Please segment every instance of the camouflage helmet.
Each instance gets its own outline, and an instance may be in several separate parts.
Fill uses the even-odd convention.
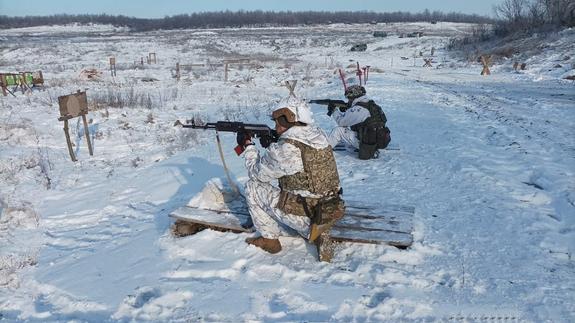
[[[350,99],[354,99],[362,96],[366,94],[366,91],[364,87],[359,85],[352,85],[346,89],[344,94],[346,98]]]

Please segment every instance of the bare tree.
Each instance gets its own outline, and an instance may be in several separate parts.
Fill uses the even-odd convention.
[[[516,28],[521,26],[526,19],[526,15],[527,9],[529,5],[529,0],[505,0],[500,4],[495,6],[494,10],[497,16],[498,17],[509,23]]]
[[[529,31],[545,25],[553,27],[562,26],[571,26],[575,25],[575,1],[571,0],[504,0],[501,4],[494,6],[494,12],[501,22],[498,28],[506,33],[521,31]]]

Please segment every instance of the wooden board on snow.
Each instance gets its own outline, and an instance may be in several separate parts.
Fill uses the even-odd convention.
[[[413,216],[415,211],[414,207],[398,205],[363,206],[360,202],[346,201],[346,214],[331,230],[332,240],[361,243],[387,244],[399,247],[407,247],[412,244]],[[204,225],[213,229],[231,230],[237,232],[254,232],[253,228],[247,228],[251,221],[246,207],[232,210],[210,210],[185,206],[171,212],[170,217],[182,221]]]
[[[247,210],[241,210],[233,213],[227,210],[213,210],[190,207],[185,206],[177,209],[170,214],[170,217],[178,220],[205,225],[211,228],[229,230],[241,232],[254,232],[254,227],[248,227],[248,223],[251,222],[249,214]]]
[[[382,151],[399,151],[400,149],[399,145],[390,143],[385,149],[380,149],[380,153]],[[353,151],[353,149],[351,148],[346,147],[345,145],[339,144],[332,149],[335,151]],[[358,151],[356,148],[354,152],[356,152]]]

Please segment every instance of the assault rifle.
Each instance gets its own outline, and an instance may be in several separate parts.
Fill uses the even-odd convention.
[[[196,124],[193,118],[191,121],[186,121],[186,125],[178,120],[175,122],[174,126],[181,126],[185,128],[200,129],[213,129],[217,131],[238,133],[239,132],[249,133],[250,135],[259,139],[262,147],[267,148],[272,143],[278,140],[279,136],[275,130],[264,124],[249,124],[241,122],[219,121],[214,123]],[[234,148],[235,152],[239,155],[244,151],[244,147],[239,145]]]
[[[309,103],[313,103],[321,105],[327,105],[328,107],[328,115],[331,116],[331,115],[335,109],[335,108],[339,108],[342,112],[346,110],[349,106],[348,103],[342,100],[321,99],[316,99],[318,100],[310,100]]]

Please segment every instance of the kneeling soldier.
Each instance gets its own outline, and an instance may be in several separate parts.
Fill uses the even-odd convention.
[[[328,115],[333,117],[338,126],[334,127],[328,137],[330,144],[334,147],[341,142],[359,150],[359,159],[369,159],[377,157],[378,153],[378,149],[385,149],[391,140],[390,131],[386,126],[387,119],[380,106],[366,96],[366,92],[364,87],[359,85],[353,85],[345,90],[345,97],[349,100],[348,104],[348,108],[341,108],[337,109],[333,106],[328,107]]]
[[[268,147],[265,154],[261,155],[252,142],[250,134],[238,133],[238,144],[245,147],[245,164],[249,177],[246,187],[246,197],[253,223],[260,236],[246,239],[247,243],[258,247],[272,254],[280,252],[282,248],[278,237],[284,235],[293,235],[294,231],[318,246],[320,260],[331,261],[332,251],[328,230],[344,215],[344,204],[340,196],[341,191],[337,169],[332,149],[323,131],[313,124],[313,119],[309,108],[303,102],[295,102],[281,107],[273,112],[272,118],[275,122],[275,127],[280,139]]]

